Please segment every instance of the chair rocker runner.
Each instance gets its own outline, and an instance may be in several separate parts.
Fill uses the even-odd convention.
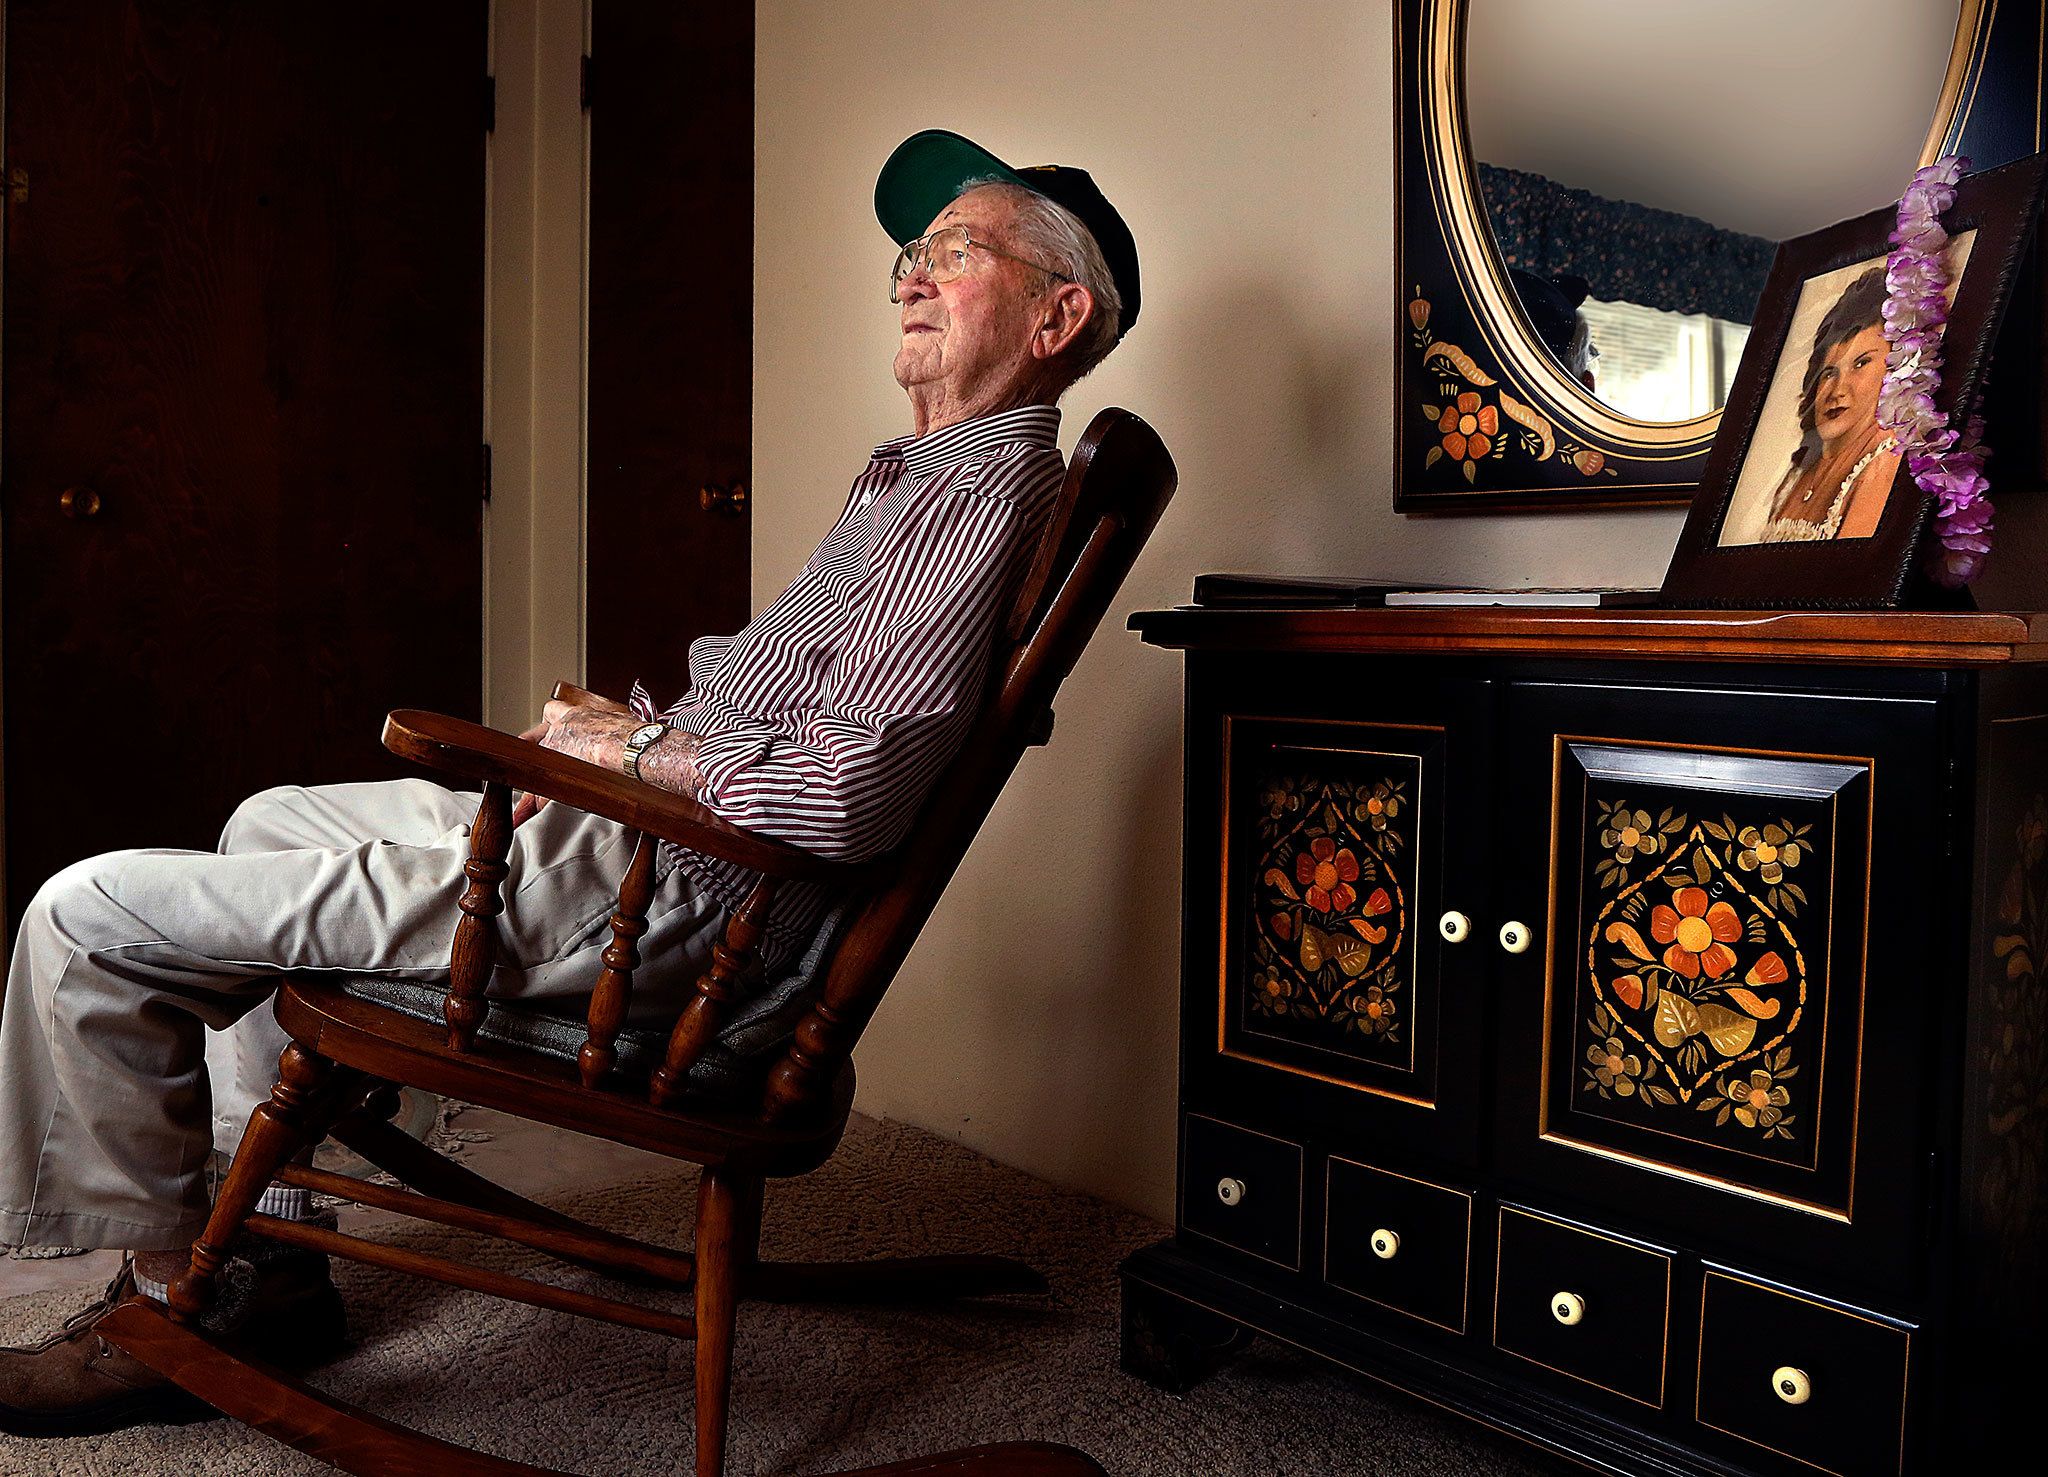
[[[905,840],[889,857],[854,868],[737,828],[683,797],[463,720],[408,710],[389,715],[383,742],[399,755],[482,785],[439,1027],[349,992],[339,978],[294,973],[279,988],[275,1014],[291,1038],[271,1100],[257,1107],[186,1271],[170,1284],[168,1310],[144,1300],[123,1304],[98,1325],[103,1335],[214,1407],[348,1472],[528,1473],[542,1470],[457,1448],[325,1398],[287,1375],[243,1357],[199,1328],[232,1239],[241,1231],[531,1304],[695,1340],[696,1477],[722,1474],[736,1305],[744,1299],[901,1301],[1046,1290],[1042,1277],[1016,1261],[988,1256],[914,1257],[849,1264],[766,1263],[757,1254],[764,1181],[814,1170],[837,1148],[854,1098],[851,1050],[1025,748],[1050,739],[1052,701],[1163,512],[1177,482],[1172,460],[1152,428],[1126,411],[1100,412],[1076,446],[1060,495],[998,637],[989,695]],[[487,1000],[516,789],[607,816],[636,832],[574,1061],[479,1036],[489,1012],[509,1008]],[[431,1152],[390,1124],[399,1083],[701,1165],[694,1248],[684,1252],[613,1235],[532,1203]],[[758,1108],[703,1105],[682,1091],[754,957],[780,881],[829,878],[856,897],[807,1011],[767,1075]],[[643,1085],[617,1069],[659,841],[668,840],[759,873]],[[694,1294],[690,1314],[652,1309],[253,1212],[272,1179],[436,1223],[504,1238],[575,1265]],[[1099,1471],[1064,1447],[994,1447],[884,1469],[997,1477]],[[290,1162],[328,1134],[401,1181],[402,1190],[369,1185]],[[583,702],[590,696],[564,684],[556,697]]]

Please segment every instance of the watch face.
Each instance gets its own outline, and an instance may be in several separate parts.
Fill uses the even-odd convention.
[[[637,729],[629,736],[628,743],[640,747],[649,746],[667,732],[667,725],[658,722],[646,724]]]

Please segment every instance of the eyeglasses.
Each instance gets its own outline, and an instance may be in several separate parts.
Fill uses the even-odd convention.
[[[1037,263],[971,238],[968,227],[954,226],[940,229],[904,245],[895,260],[891,275],[890,302],[899,302],[898,289],[921,265],[934,283],[945,283],[956,279],[968,269],[970,248],[1024,264],[1063,282],[1076,280]]]

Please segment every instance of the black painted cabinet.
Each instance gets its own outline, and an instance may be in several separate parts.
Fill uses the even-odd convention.
[[[1730,617],[1706,617],[1661,659],[1559,639],[1558,619],[1359,611],[1301,620],[1185,610],[1138,617],[1149,639],[1188,650],[1179,1210],[1176,1236],[1125,1265],[1125,1367],[1185,1389],[1246,1330],[1273,1334],[1609,1472],[1932,1473],[2018,1434],[2039,1374],[2048,1206],[2048,1015],[2035,971],[2048,929],[2048,675],[1978,641],[1984,629],[1910,618],[1944,638],[1901,660],[1898,617],[1809,617],[1774,647]]]

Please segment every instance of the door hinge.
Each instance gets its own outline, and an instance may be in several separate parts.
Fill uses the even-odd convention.
[[[579,96],[581,109],[588,111],[591,105],[591,57],[586,53],[580,60],[580,73]]]
[[[29,173],[24,167],[15,166],[8,173],[8,202],[16,205],[25,204],[29,198],[30,184]]]
[[[484,443],[482,447],[481,490],[482,502],[487,505],[491,501],[493,486],[493,461],[492,448],[489,443]]]
[[[496,119],[496,82],[494,76],[487,74],[483,80],[483,95],[482,99],[484,126],[486,134],[494,132]]]

